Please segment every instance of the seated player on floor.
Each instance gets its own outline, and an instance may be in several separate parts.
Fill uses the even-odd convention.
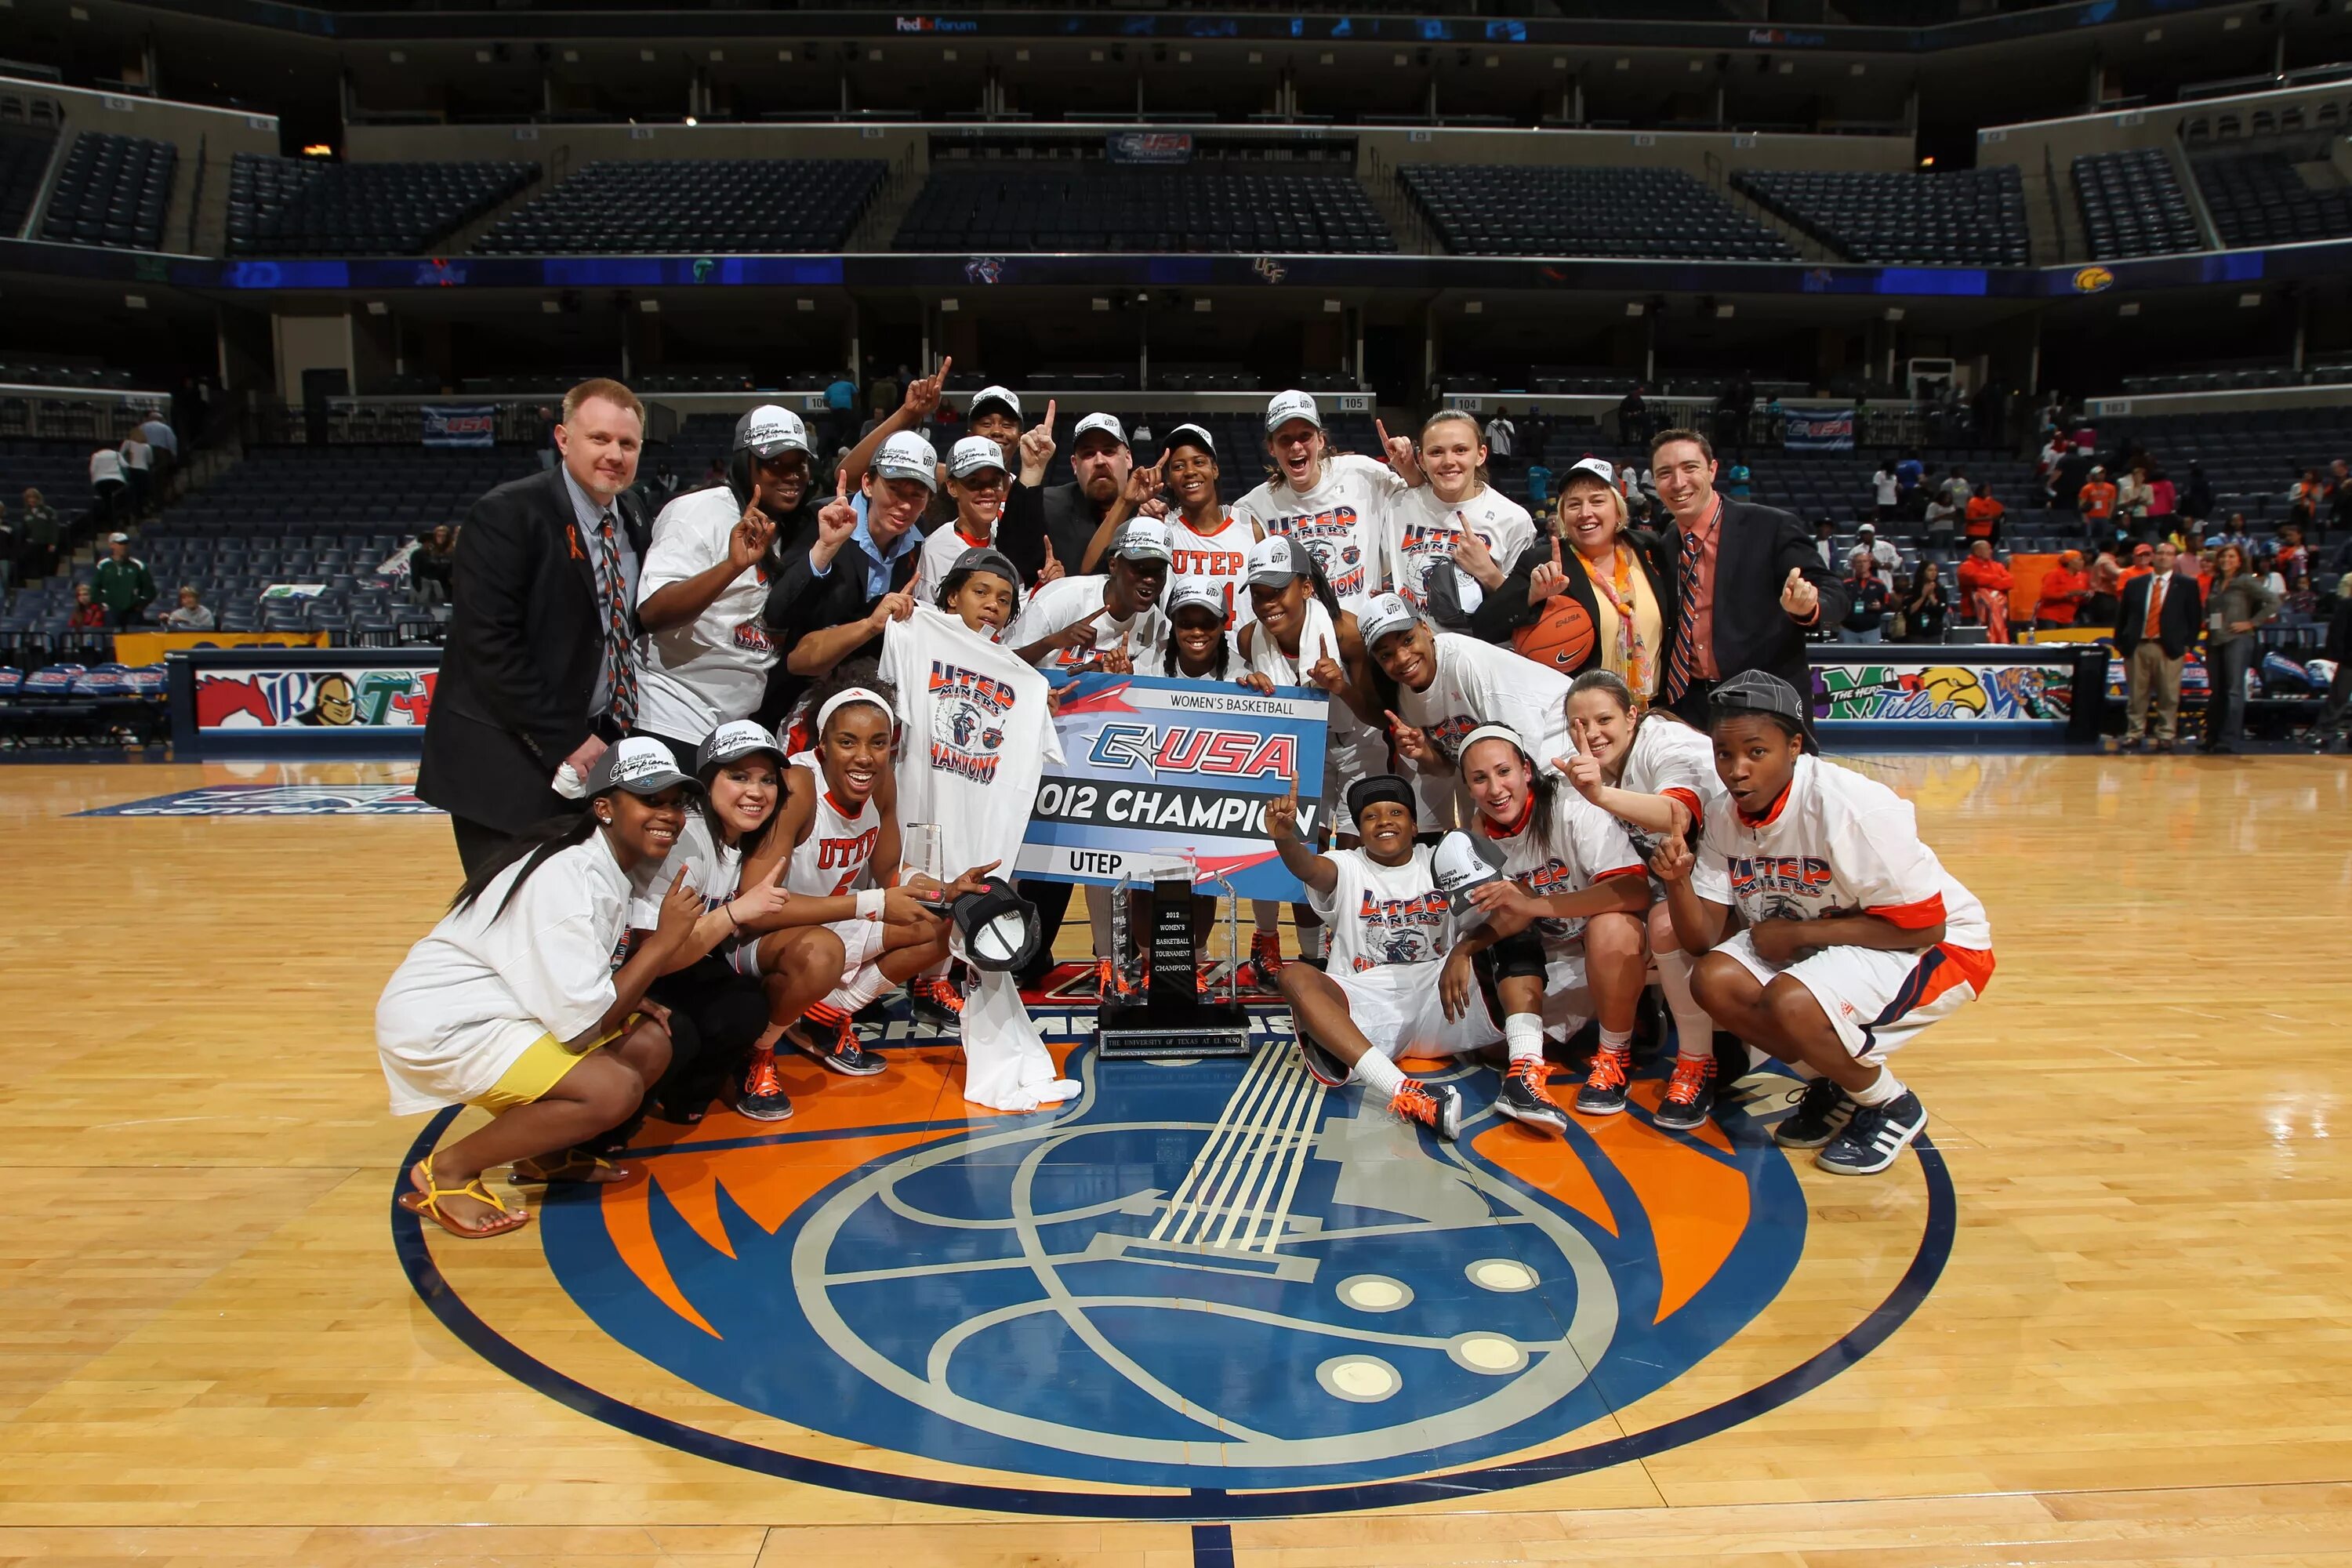
[[[1789,683],[1757,670],[1726,679],[1710,696],[1710,728],[1717,771],[1733,809],[1708,813],[1696,855],[1677,837],[1662,843],[1652,867],[1666,888],[1674,926],[1685,951],[1702,954],[1693,979],[1697,998],[1717,1022],[1811,1079],[1797,1110],[1775,1130],[1782,1146],[1820,1149],[1819,1166],[1842,1175],[1884,1172],[1927,1124],[1922,1103],[1885,1065],[1888,1054],[1981,994],[1995,967],[1984,909],[1918,837],[1913,806],[1885,784],[1803,752],[1803,700]],[[1701,857],[1726,873],[1732,902],[1711,900],[1694,884],[1694,866]]]

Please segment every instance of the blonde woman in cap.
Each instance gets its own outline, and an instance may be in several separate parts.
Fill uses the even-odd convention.
[[[1284,391],[1270,401],[1265,416],[1265,447],[1274,465],[1274,475],[1234,504],[1234,515],[1258,525],[1265,536],[1292,538],[1311,553],[1340,606],[1353,610],[1386,585],[1388,511],[1406,480],[1381,462],[1364,457],[1331,453],[1315,398],[1302,391]]]

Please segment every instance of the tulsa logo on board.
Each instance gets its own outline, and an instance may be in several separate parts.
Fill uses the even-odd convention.
[[[1328,1092],[1303,1072],[1281,1015],[1259,1018],[1261,1049],[1249,1060],[1176,1064],[1097,1060],[1089,1043],[1057,1048],[1085,1095],[1057,1112],[965,1118],[951,1042],[909,1039],[904,1024],[876,1029],[893,1069],[884,1079],[812,1087],[782,1130],[720,1113],[631,1157],[646,1173],[605,1188],[561,1192],[541,1209],[544,1251],[557,1280],[583,1311],[616,1342],[714,1396],[856,1448],[863,1469],[822,1477],[928,1477],[926,1496],[1014,1486],[1038,1511],[1104,1511],[1103,1495],[1055,1484],[1257,1494],[1257,1511],[1333,1506],[1312,1489],[1350,1485],[1356,1506],[1439,1476],[1449,1489],[1490,1489],[1632,1456],[1619,1413],[1734,1344],[1791,1280],[1807,1239],[1807,1203],[1795,1173],[1759,1118],[1778,1116],[1792,1080],[1752,1073],[1728,1093],[1722,1124],[1683,1135],[1650,1121],[1661,1085],[1637,1085],[1634,1110],[1578,1121],[1565,1141],[1545,1139],[1491,1113],[1495,1073],[1457,1064],[1415,1064],[1424,1076],[1453,1076],[1470,1112],[1463,1137],[1449,1147],[1346,1091]],[[1925,1289],[1821,1302],[1808,1286],[1806,1322],[1836,1324],[1817,1345],[1757,1344],[1754,1392],[1714,1406],[1722,1418],[1695,1425],[1687,1415],[1657,1447],[1720,1429],[1819,1382],[1896,1326]],[[1938,1157],[1906,1239],[1927,1259],[1949,1190]],[[1091,1018],[1041,1012],[1050,1039],[1091,1040]]]

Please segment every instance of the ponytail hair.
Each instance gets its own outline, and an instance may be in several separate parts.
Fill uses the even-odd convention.
[[[470,910],[492,883],[518,860],[523,864],[490,918],[497,919],[507,911],[525,881],[553,856],[585,842],[600,826],[593,811],[584,810],[546,817],[526,828],[468,877],[449,904],[449,913]]]
[[[1620,675],[1604,668],[1595,667],[1581,673],[1573,679],[1567,694],[1568,700],[1590,691],[1597,690],[1606,693],[1622,709],[1629,712],[1636,711],[1636,706],[1629,685]]]
[[[1560,790],[1567,786],[1563,779],[1538,765],[1522,744],[1515,741],[1511,744],[1528,777],[1533,828],[1538,845],[1548,856],[1555,849],[1554,836],[1555,806]],[[1465,759],[1456,757],[1457,773],[1465,764]]]

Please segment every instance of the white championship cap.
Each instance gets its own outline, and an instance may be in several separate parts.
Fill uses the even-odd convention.
[[[1244,580],[1251,585],[1283,586],[1307,570],[1306,553],[1286,536],[1274,536],[1260,541],[1252,545],[1245,557]]]
[[[967,406],[966,420],[977,417],[989,407],[1000,407],[1010,413],[1016,421],[1024,417],[1024,412],[1018,395],[1003,385],[990,384],[974,394]]]
[[[1319,430],[1324,428],[1315,399],[1307,393],[1295,389],[1283,391],[1269,401],[1265,416],[1265,430],[1269,435],[1285,424],[1296,420],[1304,420]]]
[[[1420,616],[1401,596],[1391,593],[1378,595],[1369,600],[1358,616],[1359,627],[1367,650],[1374,648],[1381,640],[1392,634],[1409,630],[1419,622]]]
[[[1100,433],[1108,436],[1114,444],[1123,446],[1128,444],[1126,433],[1119,420],[1110,414],[1097,412],[1087,416],[1076,425],[1073,436],[1073,448],[1089,434]]]
[[[1172,562],[1172,542],[1167,524],[1156,519],[1138,518],[1124,523],[1108,552],[1111,556],[1135,561]]]
[[[1485,918],[1467,897],[1474,888],[1503,879],[1500,851],[1492,842],[1457,829],[1444,834],[1432,855],[1432,875],[1455,917]]]
[[[936,491],[938,458],[932,445],[921,436],[909,430],[890,435],[872,459],[872,469],[884,479],[917,480]]]
[[[761,459],[772,458],[785,451],[796,450],[805,454],[811,451],[803,422],[797,415],[779,405],[768,405],[756,407],[747,416],[738,445],[752,451]]]
[[[951,448],[949,462],[950,475],[958,479],[967,479],[982,470],[993,468],[1001,471],[1006,467],[1003,448],[996,441],[985,437],[969,436],[958,440]]]

